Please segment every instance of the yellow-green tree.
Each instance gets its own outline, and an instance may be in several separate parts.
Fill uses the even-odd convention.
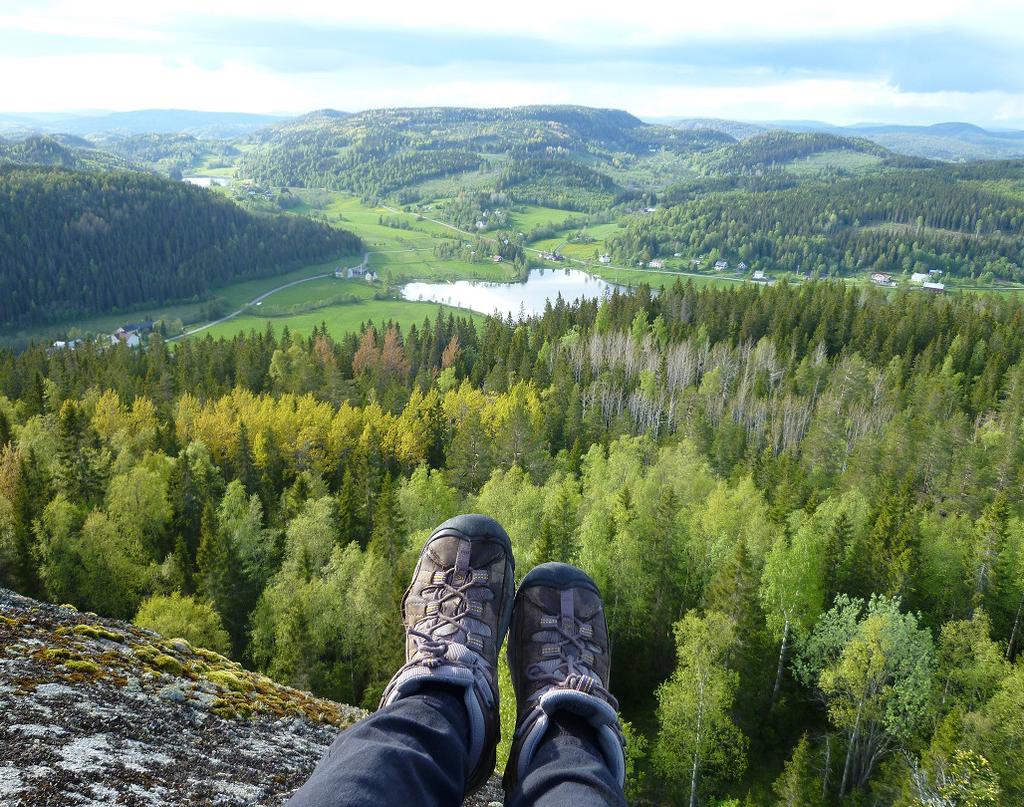
[[[738,675],[727,667],[727,660],[737,641],[732,620],[713,610],[702,617],[692,610],[675,625],[677,645],[677,667],[671,678],[658,689],[658,734],[652,754],[653,763],[674,794],[688,793],[689,807],[695,807],[702,792],[712,792],[719,783],[740,777],[745,769],[747,739],[733,723],[730,715],[738,684]]]

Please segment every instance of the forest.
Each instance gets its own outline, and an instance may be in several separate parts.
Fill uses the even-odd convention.
[[[257,134],[255,146],[239,158],[238,175],[264,185],[335,189],[409,206],[430,205],[464,194],[501,194],[516,204],[536,204],[619,219],[629,225],[605,245],[617,260],[634,265],[677,255],[713,264],[719,258],[757,270],[832,277],[939,270],[970,285],[1024,280],[1024,201],[1020,193],[1021,162],[1010,160],[957,165],[897,154],[867,139],[817,132],[767,131],[739,141],[719,130],[648,125],[623,112],[575,107],[526,107],[503,109],[381,109],[350,115],[325,111],[282,123]],[[656,206],[654,215],[636,218],[635,214]]]
[[[615,183],[605,174],[635,157],[664,149],[679,154],[702,152],[734,142],[728,135],[708,130],[678,131],[666,126],[652,126],[623,111],[572,106],[531,106],[493,109],[447,108],[381,109],[347,115],[329,110],[313,113],[270,128],[256,136],[256,146],[239,160],[239,175],[263,184],[330,188],[375,197],[397,194],[403,203],[429,198],[416,187],[427,180],[479,173],[493,186],[494,176],[507,158],[518,163],[502,173],[502,182],[512,184],[531,181],[530,199],[540,186],[547,192],[570,192],[570,186],[558,185],[559,179],[586,180],[586,190],[604,193]],[[551,176],[554,186],[543,180],[555,166],[566,176]]]
[[[828,181],[788,182],[775,189],[762,177],[754,193],[724,189],[698,193],[670,190],[666,195],[679,201],[640,221],[636,221],[610,244],[619,257],[642,260],[679,251],[688,255],[714,252],[735,262],[741,260],[756,268],[827,275],[848,274],[865,270],[892,272],[942,270],[947,274],[977,278],[985,274],[1017,280],[1024,279],[1024,199],[988,188],[979,179],[1018,176],[1021,164],[1012,162],[967,167],[943,166],[920,170],[896,170]]]
[[[283,681],[342,701],[373,706],[402,654],[398,604],[422,542],[435,524],[457,511],[483,511],[503,521],[513,539],[519,577],[544,559],[578,562],[603,588],[614,645],[611,685],[627,722],[630,798],[639,803],[686,803],[722,805],[998,805],[1024,802],[1019,750],[1024,740],[1024,672],[1020,659],[1024,581],[1024,305],[1014,297],[890,293],[822,281],[793,286],[714,288],[678,283],[656,295],[644,286],[597,303],[555,301],[537,318],[470,320],[440,314],[406,330],[381,321],[352,334],[255,332],[229,340],[193,339],[170,348],[156,334],[146,349],[0,351],[0,585],[190,638]],[[507,750],[512,703],[506,688],[502,706]]]
[[[201,297],[212,289],[238,279],[260,277],[360,250],[362,242],[350,233],[302,218],[256,216],[209,191],[139,172],[81,172],[50,168],[0,167],[0,329],[57,322],[74,317]]]
[[[99,148],[155,170],[174,179],[181,179],[183,174],[191,172],[202,172],[202,165],[225,167],[230,165],[240,152],[229,142],[211,139],[205,139],[182,133],[177,134],[95,135],[92,141]]]

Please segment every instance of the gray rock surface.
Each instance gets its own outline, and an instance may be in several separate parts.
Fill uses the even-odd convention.
[[[305,779],[339,730],[366,715],[362,710],[330,702],[275,683],[224,658],[179,639],[168,640],[128,624],[40,602],[0,589],[0,805],[46,806],[53,805],[280,805]],[[496,778],[468,804],[481,807],[502,799]]]

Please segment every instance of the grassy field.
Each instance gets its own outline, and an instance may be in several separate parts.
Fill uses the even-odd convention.
[[[379,274],[384,281],[394,284],[412,280],[450,281],[462,279],[472,279],[496,281],[511,281],[517,279],[515,271],[509,263],[493,263],[487,256],[475,263],[457,260],[441,260],[434,257],[432,249],[403,252],[370,252],[369,267]]]
[[[807,157],[791,161],[783,166],[789,172],[802,177],[813,176],[833,171],[840,171],[855,174],[876,170],[882,162],[882,158],[871,154],[847,150],[831,150],[810,155]]]
[[[184,321],[202,325],[201,313],[214,300],[219,300],[223,310],[230,311],[238,308],[265,292],[292,281],[333,271],[338,264],[358,263],[359,258],[351,256],[344,256],[337,260],[326,263],[310,265],[287,273],[237,283],[215,290],[207,300],[140,308],[122,312],[77,320],[71,323],[61,323],[0,335],[0,344],[15,344],[27,341],[51,341],[66,335],[73,336],[104,333],[110,333],[126,323],[148,320]],[[368,296],[372,296],[373,289],[367,287]],[[291,290],[286,290],[280,293],[284,295]],[[293,298],[291,304],[300,301]],[[274,297],[275,303],[282,298]]]
[[[285,325],[295,334],[309,335],[315,327],[326,324],[329,333],[337,337],[348,332],[358,332],[364,324],[371,321],[378,324],[391,320],[405,328],[414,323],[418,325],[427,317],[432,317],[440,310],[462,316],[471,316],[477,321],[482,321],[482,316],[462,309],[458,309],[433,303],[398,300],[370,300],[362,303],[333,306],[302,314],[272,318],[243,315],[205,330],[189,338],[221,337],[230,338],[239,333],[247,333],[252,330],[263,331],[269,324],[279,333]]]
[[[638,285],[644,282],[654,288],[673,285],[677,278],[684,283],[691,279],[696,286],[730,286],[742,281],[741,279],[718,276],[694,274],[685,274],[678,271],[620,268],[603,265],[594,262],[586,265],[572,263],[571,267],[581,269],[589,273],[619,285]]]
[[[533,228],[548,226],[560,226],[566,219],[571,217],[582,218],[585,214],[561,209],[545,207],[537,205],[525,205],[509,212],[509,228],[515,232],[529,233]]]
[[[363,204],[357,197],[339,192],[315,189],[296,189],[290,189],[303,203],[292,209],[294,213],[320,216],[335,225],[351,231],[360,236],[370,250],[431,246],[439,237],[452,237],[453,230],[399,210]],[[407,224],[408,230],[383,224],[384,219]]]
[[[422,199],[451,198],[461,191],[489,190],[494,187],[500,175],[500,166],[504,161],[503,156],[495,155],[487,155],[488,162],[493,166],[491,170],[485,171],[470,171],[448,177],[441,177],[425,180],[410,186],[409,190],[419,194]]]

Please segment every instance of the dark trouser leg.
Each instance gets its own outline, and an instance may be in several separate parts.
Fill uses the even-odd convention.
[[[529,769],[506,803],[506,807],[592,807],[598,805],[625,805],[625,798],[597,744],[595,730],[583,719],[572,714],[556,713],[552,718],[552,726],[542,740]]]
[[[309,779],[288,803],[289,807],[332,807],[373,805],[405,807],[453,807],[462,803],[465,784],[468,776],[469,720],[462,693],[456,688],[435,685],[382,709],[341,733],[332,745]]]

